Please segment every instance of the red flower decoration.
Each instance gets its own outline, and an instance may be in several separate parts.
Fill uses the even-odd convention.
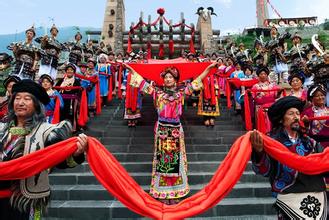
[[[163,8],[159,8],[157,11],[157,13],[161,16],[163,16],[165,12],[165,9]]]

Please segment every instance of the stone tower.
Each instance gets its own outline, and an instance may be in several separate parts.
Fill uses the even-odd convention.
[[[196,29],[200,34],[200,48],[202,52],[207,53],[211,53],[217,50],[218,49],[216,46],[214,47],[213,31],[212,27],[212,23],[211,19],[212,13],[210,10],[202,8],[201,10],[199,7],[198,12],[199,15]]]
[[[125,13],[124,0],[107,0],[104,18],[103,26],[101,35],[104,42],[107,44],[111,45],[113,52],[123,52],[123,33],[125,30]]]
[[[267,1],[265,0],[256,0],[257,14],[257,27],[264,27],[265,25],[265,23],[264,23],[266,19],[269,19],[269,14],[267,5]]]

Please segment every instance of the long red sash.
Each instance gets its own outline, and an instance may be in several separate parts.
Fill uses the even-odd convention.
[[[88,103],[87,98],[86,91],[83,87],[79,86],[69,86],[65,87],[55,86],[54,89],[59,90],[82,90],[81,96],[79,113],[78,120],[78,125],[83,127],[87,125],[86,124],[88,120]]]
[[[247,90],[247,88],[251,88],[251,87],[259,82],[259,80],[257,79],[252,79],[242,80],[238,78],[229,78],[231,79],[227,79],[226,90],[227,103],[227,107],[230,109],[232,106],[231,100],[232,92],[231,88],[232,86],[234,90],[236,89],[240,89],[243,85]]]
[[[125,106],[127,109],[131,109],[132,112],[136,111],[137,107],[138,92],[138,88],[133,88],[130,84],[131,78],[131,74],[129,73],[128,75],[126,91],[126,97]]]
[[[245,108],[244,106],[245,114],[245,126],[248,131],[252,130],[252,126],[251,115],[250,106],[249,93],[253,93],[262,92],[266,93],[273,92],[277,92],[283,89],[279,88],[276,88],[274,89],[265,90],[257,89],[252,89],[247,90],[245,95],[244,96],[244,102]],[[286,96],[286,93],[284,89],[283,92],[283,96]]]
[[[197,63],[188,62],[190,63],[184,62],[179,63],[175,60],[173,61],[167,60],[166,59],[165,63],[159,62],[161,63],[136,64],[130,63],[132,64],[128,64],[145,79],[147,79],[156,82],[157,85],[163,85],[163,80],[160,76],[160,73],[167,67],[171,67],[173,66],[175,67],[179,70],[180,76],[179,82],[186,80],[190,79],[194,79],[202,73],[206,68],[208,66],[212,63],[209,62]],[[218,71],[214,68],[210,70],[209,74],[212,74]]]
[[[214,80],[215,82],[214,74],[211,74],[209,75],[203,79],[203,87],[204,85],[203,95],[206,100],[211,100],[211,105],[215,105],[216,103],[215,83]]]
[[[236,140],[227,155],[210,181],[201,191],[175,205],[166,205],[154,199],[140,187],[109,151],[96,139],[89,137],[88,142],[89,148],[87,152],[87,157],[91,170],[102,185],[121,202],[131,210],[143,216],[159,220],[164,219],[182,219],[194,216],[204,212],[214,206],[219,202],[229,193],[240,178],[250,158],[252,150],[250,139],[250,132]],[[27,178],[56,165],[63,161],[77,149],[76,142],[76,138],[72,138],[46,148],[14,160],[0,163],[0,180],[14,180]],[[270,156],[291,168],[305,174],[312,175],[320,174],[329,171],[329,149],[325,149],[323,153],[312,154],[304,157],[293,153],[280,143],[265,135],[261,135],[264,139],[264,149]]]
[[[81,79],[89,81],[93,84],[95,85],[96,105],[96,113],[97,115],[101,114],[101,103],[100,90],[100,86],[99,77],[97,76],[88,77],[78,74],[75,75],[75,76]]]

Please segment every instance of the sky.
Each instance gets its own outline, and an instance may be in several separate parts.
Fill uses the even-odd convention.
[[[23,31],[34,24],[38,27],[41,26],[51,26],[53,20],[58,27],[74,26],[95,27],[102,27],[104,16],[106,0],[96,0],[92,1],[76,0],[58,0],[54,1],[40,0],[0,0],[0,34],[10,34]],[[217,16],[212,16],[213,29],[221,30],[221,33],[231,33],[243,31],[244,27],[254,26],[256,23],[256,0],[125,0],[126,16],[126,29],[133,22],[137,22],[142,10],[144,13],[144,20],[147,21],[148,14],[152,16],[152,20],[155,20],[157,16],[156,10],[161,7],[166,9],[165,18],[173,20],[173,23],[178,23],[180,19],[180,13],[183,11],[187,24],[197,23],[197,15],[195,14],[198,7],[213,7]],[[325,18],[329,18],[328,10],[329,4],[329,0],[271,0],[272,4],[281,15],[283,17],[291,17],[318,16],[320,22],[323,22]],[[269,5],[270,18],[277,18]]]

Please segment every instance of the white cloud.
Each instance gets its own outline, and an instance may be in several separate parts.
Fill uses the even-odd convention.
[[[231,7],[232,1],[233,0],[216,0],[214,1],[220,4],[224,5],[224,7],[229,8]]]

